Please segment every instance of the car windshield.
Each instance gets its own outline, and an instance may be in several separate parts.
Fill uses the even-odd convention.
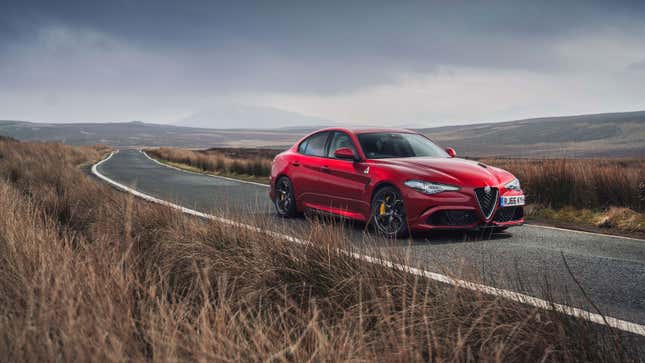
[[[444,150],[422,135],[411,133],[365,133],[358,135],[359,142],[362,149],[367,158],[371,159],[394,158],[419,157],[439,157],[443,158],[449,156]]]

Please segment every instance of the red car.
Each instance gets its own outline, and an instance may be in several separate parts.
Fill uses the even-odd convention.
[[[524,223],[524,196],[517,178],[507,171],[478,162],[457,158],[452,148],[442,149],[425,136],[408,130],[381,129],[355,130],[340,128],[330,128],[317,131],[304,137],[288,150],[276,156],[272,164],[270,196],[274,203],[278,214],[283,217],[293,217],[307,208],[373,224],[377,232],[389,237],[404,237],[412,230],[458,229],[473,230],[483,228],[503,229]]]

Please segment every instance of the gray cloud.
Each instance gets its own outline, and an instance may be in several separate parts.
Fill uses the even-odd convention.
[[[628,70],[634,70],[641,71],[645,71],[645,59],[640,61],[632,63],[628,66]]]
[[[250,93],[332,96],[398,83],[402,75],[429,74],[443,67],[529,72],[550,75],[577,72],[584,62],[567,51],[571,39],[588,41],[598,34],[611,33],[610,42],[627,44],[645,32],[645,5],[641,2],[527,2],[520,4],[516,1],[472,2],[321,1],[317,2],[291,1],[224,2],[214,1],[17,1],[9,0],[0,14],[0,83],[0,106],[37,95],[47,98],[54,94],[65,102],[74,92],[95,93],[107,98],[94,103],[117,108],[124,92],[131,92],[141,98],[142,107],[126,111],[158,117],[150,108],[161,100],[174,102],[176,109],[186,112],[200,104],[196,100]],[[591,49],[588,54],[593,57],[607,56]],[[618,64],[616,70],[629,68],[627,64]],[[38,114],[34,110],[17,115]]]

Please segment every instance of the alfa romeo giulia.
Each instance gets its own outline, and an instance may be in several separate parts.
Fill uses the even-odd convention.
[[[269,194],[280,217],[292,217],[308,209],[340,216],[372,224],[377,232],[388,237],[404,237],[411,231],[446,229],[475,230],[485,228],[501,231],[511,226],[521,225],[524,221],[523,207],[525,199],[518,179],[509,172],[480,162],[458,158],[452,148],[443,149],[422,134],[407,130],[385,129],[356,130],[344,128],[327,128],[307,135],[290,148],[276,156],[272,164]]]

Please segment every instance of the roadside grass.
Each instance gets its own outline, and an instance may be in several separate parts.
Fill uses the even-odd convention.
[[[172,162],[176,166],[182,168],[191,167],[192,171],[207,172],[219,175],[268,184],[268,179],[271,169],[271,163],[272,159],[266,157],[262,154],[255,156],[251,156],[247,153],[244,157],[236,157],[231,154],[224,151],[218,152],[213,150],[197,151],[163,147],[155,149],[146,149],[145,152],[150,156],[160,161]],[[226,150],[235,150],[233,149],[223,149]]]
[[[643,236],[645,235],[645,215],[634,211],[628,208],[612,207],[607,210],[600,211],[596,211],[588,209],[577,209],[570,207],[566,207],[559,209],[548,208],[531,205],[526,208],[527,219],[543,222],[561,223],[565,225],[572,225],[584,227],[591,227],[603,230],[610,230],[617,229],[626,232],[631,232]]]
[[[10,137],[3,135],[0,134],[0,141],[17,141],[17,140],[11,137]]]
[[[597,210],[606,210],[612,207],[619,207],[628,208],[638,212],[645,212],[645,158],[601,159],[501,159],[484,159],[480,161],[508,170],[519,178],[529,202],[555,209],[570,207],[581,210],[588,209]]]
[[[581,320],[498,298],[453,287],[335,253],[334,247],[353,248],[334,227],[313,223],[306,236],[314,245],[300,246],[261,233],[189,217],[167,207],[150,204],[118,192],[84,174],[77,166],[101,156],[99,149],[75,148],[58,144],[38,144],[0,141],[0,356],[9,361],[369,361],[634,361],[640,358],[621,333]],[[404,264],[404,256],[386,256]]]
[[[146,151],[147,154],[152,158],[164,164],[183,170],[192,172],[232,178],[244,181],[249,181],[262,184],[269,185],[269,180],[268,176],[259,176],[244,174],[239,174],[231,173],[224,171],[213,171],[201,169],[197,167],[187,164],[176,162],[168,161]]]
[[[525,210],[527,218],[541,223],[586,229],[590,227],[593,231],[624,234],[642,237],[645,233],[645,158],[623,158],[621,159],[486,159],[481,161],[507,170],[519,178],[530,205]]]

